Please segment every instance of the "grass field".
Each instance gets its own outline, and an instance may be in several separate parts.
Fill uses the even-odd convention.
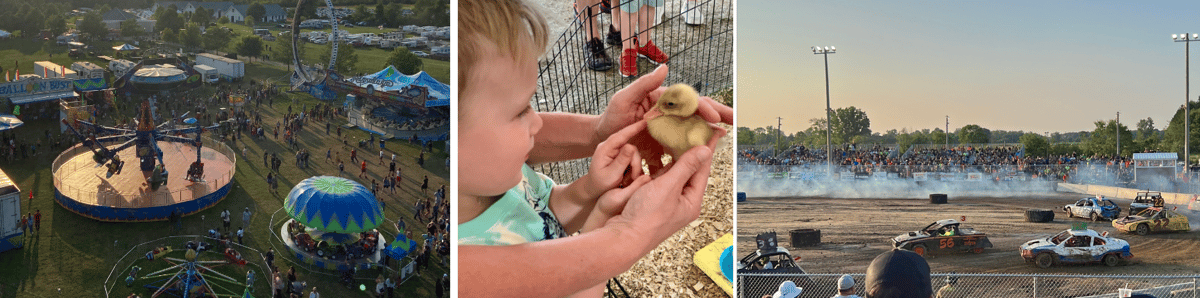
[[[355,73],[373,73],[386,67],[381,65],[387,61],[393,51],[372,47],[354,48],[359,60],[354,69]],[[443,83],[450,84],[450,68],[449,61],[422,58],[424,69],[429,75]],[[323,45],[301,41],[305,48],[304,61],[309,64],[319,63],[329,44]],[[374,27],[363,27],[357,26],[352,28],[343,28],[352,34],[363,33],[372,33],[381,34],[396,30],[389,28],[381,30]],[[233,29],[235,33],[243,36],[252,34],[253,30],[249,27],[242,24],[229,23],[222,25]],[[268,29],[277,36],[281,30],[289,30],[280,28],[273,24],[264,24],[253,27],[261,29]],[[222,51],[235,52],[236,44],[232,44]],[[302,32],[315,31],[311,29],[301,29]],[[348,47],[348,45],[342,45],[338,48]],[[274,42],[266,42],[266,44],[274,44]],[[328,32],[328,28],[323,31]]]
[[[350,149],[341,142],[352,144],[368,135],[360,130],[343,129],[340,139],[334,131],[326,135],[323,123],[312,122],[298,135],[300,143],[313,153],[312,168],[300,169],[287,162],[281,167],[281,184],[278,194],[269,191],[264,178],[267,172],[262,163],[263,152],[276,152],[285,161],[293,160],[293,151],[286,148],[280,139],[241,139],[231,146],[237,151],[245,148],[245,156],[238,156],[234,184],[228,196],[214,207],[183,219],[184,232],[173,233],[166,222],[136,223],[104,223],[82,217],[58,206],[53,201],[53,180],[50,164],[58,153],[44,150],[32,158],[14,161],[0,161],[0,166],[26,194],[32,190],[36,198],[22,201],[22,212],[42,211],[42,230],[29,236],[25,248],[0,253],[0,297],[103,297],[103,283],[116,261],[135,244],[175,234],[199,234],[218,225],[218,213],[227,209],[236,214],[247,207],[255,213],[247,229],[246,245],[265,251],[270,245],[270,229],[280,228],[268,224],[270,215],[280,209],[291,185],[311,176],[339,174],[335,164],[325,162],[324,153],[328,148],[346,158]],[[386,218],[393,221],[403,219],[413,226],[412,213],[415,200],[422,196],[418,183],[424,175],[429,175],[431,189],[448,184],[449,170],[443,162],[448,155],[440,142],[434,152],[425,154],[428,162],[421,168],[415,163],[419,148],[402,141],[389,141],[386,150],[397,155],[397,162],[404,170],[404,184],[396,194],[384,194]],[[0,44],[0,64],[8,69],[13,60],[20,61],[22,73],[32,70],[32,61],[48,59],[57,63],[69,65],[67,58],[37,43],[10,40]],[[399,287],[406,297],[432,297],[436,279],[449,269],[436,264],[440,261],[436,256],[431,269]],[[284,94],[261,108],[265,124],[278,122],[289,107],[314,106],[318,101],[306,95]],[[297,267],[301,279],[320,289],[324,297],[363,297],[365,293],[342,286],[326,275],[305,272],[301,267]],[[45,130],[58,131],[55,119],[30,120],[23,126],[10,131],[22,139],[33,140]],[[269,65],[251,63],[247,67],[248,79],[276,79],[286,76],[287,72]],[[372,286],[376,271],[359,274],[363,283]],[[372,164],[369,168],[371,178],[380,179],[383,173],[380,166]],[[276,265],[286,269],[288,257],[278,253]],[[396,233],[394,226],[381,227],[388,239]],[[212,92],[212,86],[193,91],[198,97]],[[337,118],[330,123],[335,127],[345,124],[345,118]],[[234,215],[234,226],[242,224],[240,216]],[[119,99],[126,105],[138,104],[127,99]],[[360,61],[371,61],[372,58],[360,57]],[[348,178],[359,180],[352,174],[345,174]],[[263,291],[255,296],[267,297]],[[146,253],[136,250],[135,255]]]

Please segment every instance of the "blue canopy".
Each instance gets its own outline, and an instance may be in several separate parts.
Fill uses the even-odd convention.
[[[400,233],[393,242],[389,244],[385,247],[384,252],[388,254],[388,256],[394,259],[401,259],[407,256],[416,247],[417,243],[413,240],[409,239],[404,235]]]
[[[448,85],[440,82],[433,78],[425,72],[421,71],[413,75],[405,75],[389,65],[388,67],[376,73],[347,79],[350,82],[361,87],[372,87],[376,90],[385,91],[397,91],[402,90],[410,85],[414,85],[426,87],[429,91],[429,100],[435,102],[445,102],[447,105],[450,92]]]
[[[329,176],[318,176],[306,179],[297,184],[290,192],[285,202],[285,207],[291,217],[306,226],[333,233],[357,233],[371,230],[383,222],[383,209],[372,193],[364,186],[354,181],[345,178]]]

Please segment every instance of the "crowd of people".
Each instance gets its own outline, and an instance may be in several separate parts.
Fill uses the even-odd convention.
[[[1004,175],[1022,175],[1031,178],[1072,182],[1090,182],[1114,184],[1132,180],[1134,167],[1131,159],[1116,156],[1069,154],[1040,157],[1025,156],[1023,148],[1014,146],[967,146],[944,148],[914,148],[902,153],[894,147],[874,146],[859,148],[853,145],[844,145],[833,150],[833,162],[839,171],[847,171],[867,175],[881,171],[893,173],[902,178],[911,178],[915,172],[945,172],[956,173],[975,172],[987,174],[996,179]],[[772,152],[752,148],[744,149],[738,154],[739,163],[745,165],[781,166],[759,168],[768,171],[794,171],[798,168],[803,170],[824,171],[827,156],[824,149],[812,149],[801,146],[793,146],[774,156]]]

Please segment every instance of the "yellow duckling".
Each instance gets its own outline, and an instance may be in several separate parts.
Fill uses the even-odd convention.
[[[695,114],[699,106],[699,94],[691,87],[685,84],[676,84],[668,88],[658,100],[655,108],[660,111],[663,115],[647,120],[647,129],[651,136],[660,143],[673,158],[677,158],[692,147],[706,144],[714,134],[713,130],[703,118]]]

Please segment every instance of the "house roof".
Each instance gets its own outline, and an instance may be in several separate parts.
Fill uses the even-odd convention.
[[[286,17],[287,13],[285,9],[283,9],[280,5],[276,4],[265,4],[264,7],[266,12],[266,16],[279,16]]]
[[[130,19],[137,19],[137,16],[129,13],[122,10],[117,9],[113,9],[106,12],[102,15],[102,21],[124,21]]]
[[[231,2],[190,2],[194,6],[198,7],[202,7],[209,10],[220,11],[228,10],[234,4]]]

